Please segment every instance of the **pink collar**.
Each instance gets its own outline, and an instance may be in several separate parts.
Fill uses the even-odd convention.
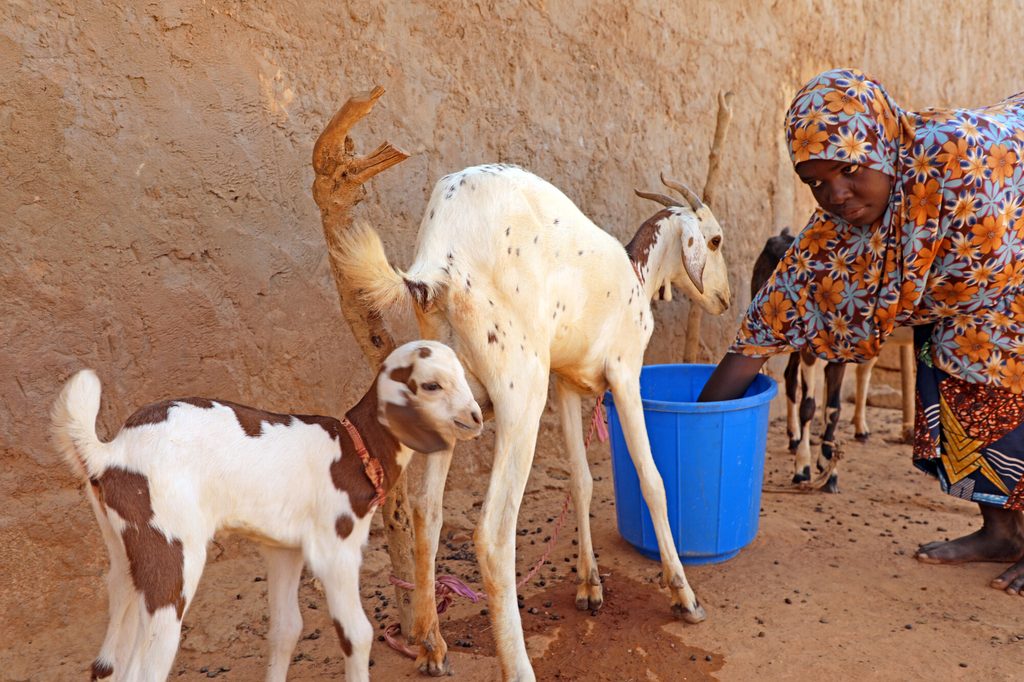
[[[341,421],[345,427],[362,462],[365,474],[375,488],[375,497],[370,502],[371,507],[383,504],[386,498],[386,492],[384,488],[384,470],[380,461],[369,453],[360,434],[354,425],[345,417]]]

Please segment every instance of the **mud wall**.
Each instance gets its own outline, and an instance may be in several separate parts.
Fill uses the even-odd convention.
[[[5,576],[1,612],[24,614],[0,624],[0,643],[15,645],[14,632],[67,625],[82,608],[103,608],[87,598],[100,587],[99,537],[82,495],[48,443],[46,414],[61,382],[80,367],[94,367],[105,383],[100,435],[109,437],[134,406],[160,397],[205,394],[281,410],[337,413],[364,389],[370,375],[339,314],[311,191],[311,143],[346,96],[380,83],[388,92],[371,117],[353,132],[356,146],[365,151],[386,138],[414,153],[411,159],[374,180],[357,214],[379,227],[395,260],[407,263],[420,213],[436,178],[472,163],[495,161],[521,164],[561,186],[595,221],[625,241],[653,208],[631,189],[654,184],[664,170],[698,187],[703,183],[719,89],[738,93],[716,212],[727,231],[725,250],[737,305],[722,318],[704,319],[704,354],[709,360],[723,351],[748,300],[748,270],[765,237],[783,225],[800,226],[812,199],[796,185],[781,143],[781,115],[801,82],[823,68],[856,64],[880,78],[904,106],[987,104],[1024,88],[1021,4],[945,1],[619,3],[602,0],[521,3],[322,1],[136,3],[122,0],[13,1],[0,8],[0,173],[0,449],[0,575]],[[658,326],[647,360],[657,363],[679,359],[688,305],[678,300],[657,306]],[[463,473],[487,467],[483,447],[461,459]],[[561,448],[545,443],[540,457],[554,456]]]

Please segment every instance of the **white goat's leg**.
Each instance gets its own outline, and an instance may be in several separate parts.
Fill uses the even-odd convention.
[[[354,542],[345,542],[335,537],[309,548],[308,559],[310,568],[322,583],[336,631],[345,657],[345,680],[353,682],[369,682],[369,657],[372,641],[373,629],[363,610],[359,592],[359,572],[362,558],[361,547]],[[333,535],[333,528],[328,531]]]
[[[855,406],[853,421],[856,440],[862,442],[867,441],[870,435],[870,431],[866,418],[866,404],[872,371],[877,361],[877,356],[856,366],[856,383]]]
[[[570,466],[572,495],[577,519],[579,546],[577,565],[577,580],[578,584],[575,602],[578,609],[583,610],[599,609],[603,604],[603,592],[593,548],[590,524],[590,509],[593,487],[592,475],[587,461],[581,421],[582,416],[581,395],[556,376],[555,383],[555,393]]]
[[[688,583],[676,549],[668,519],[666,495],[663,482],[653,460],[644,419],[639,384],[638,371],[609,372],[608,377],[628,449],[638,475],[643,496],[649,510],[658,542],[663,572],[663,584],[670,589],[673,612],[687,622],[698,623],[706,619],[706,614]]]
[[[415,553],[415,589],[413,595],[414,640],[420,644],[420,651],[415,663],[420,671],[435,676],[447,675],[451,670],[447,655],[448,646],[441,635],[436,607],[435,585],[436,558],[443,519],[443,499],[445,484],[452,458],[452,450],[424,457],[422,476],[417,480],[410,475],[410,503],[414,533]]]
[[[547,371],[534,371],[531,376],[521,365],[511,364],[518,368],[514,382],[515,390],[490,391],[495,407],[496,435],[495,456],[488,490],[475,536],[475,543],[485,589],[488,596],[491,620],[503,681],[530,682],[536,679],[527,654],[517,601],[516,584],[516,532],[518,515],[534,455],[540,419],[546,398]]]
[[[800,370],[800,377],[803,396],[801,402],[799,411],[800,425],[800,440],[796,452],[793,483],[810,480],[810,473],[811,455],[810,442],[813,420],[816,407],[815,401],[818,359],[810,353],[801,353]]]
[[[270,615],[269,642],[269,659],[266,682],[285,682],[292,654],[302,632],[302,620],[298,602],[298,589],[304,561],[301,550],[291,548],[273,547],[265,545],[260,548],[267,562],[267,584]]]

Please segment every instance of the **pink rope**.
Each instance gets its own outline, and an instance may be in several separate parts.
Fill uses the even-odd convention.
[[[450,575],[442,575],[435,579],[435,597],[438,601],[437,606],[437,614],[443,614],[454,601],[453,595],[462,596],[474,603],[487,598],[485,594],[476,592],[457,577]],[[530,581],[549,559],[567,515],[571,498],[571,490],[564,499],[562,508],[544,553],[527,574],[516,583],[517,590]],[[595,433],[601,443],[607,441],[609,436],[604,418],[603,393],[598,399],[594,407],[589,430],[584,443],[585,450],[589,448]],[[401,628],[399,623],[392,623],[386,627],[383,635],[387,644],[392,648],[409,658],[416,659],[419,654],[399,639]],[[407,590],[414,590],[414,585],[391,574],[389,581],[394,585]]]

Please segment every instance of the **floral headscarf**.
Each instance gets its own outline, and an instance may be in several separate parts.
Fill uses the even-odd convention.
[[[799,91],[785,119],[792,162],[819,158],[860,164],[896,178],[886,212],[877,224],[857,227],[819,208],[764,287],[753,300],[731,351],[757,357],[806,348],[825,359],[859,363],[876,355],[886,337],[898,326],[937,322],[931,339],[933,359],[938,367],[969,382],[991,384],[1024,393],[1024,92],[987,108],[906,112],[896,105],[882,86],[859,71],[848,69],[821,73]]]

